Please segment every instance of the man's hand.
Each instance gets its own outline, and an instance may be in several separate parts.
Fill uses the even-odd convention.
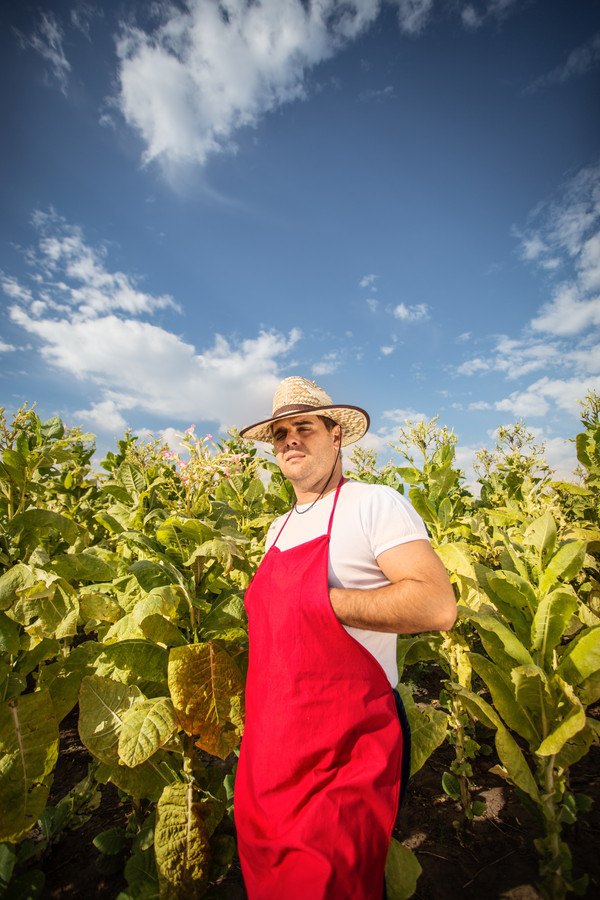
[[[353,627],[390,633],[408,634],[426,631],[449,630],[454,624],[456,617],[456,602],[452,586],[442,563],[427,540],[415,540],[395,547],[382,553],[377,559],[378,564],[390,584],[376,589],[351,589],[333,588],[328,592],[334,612],[342,624]]]

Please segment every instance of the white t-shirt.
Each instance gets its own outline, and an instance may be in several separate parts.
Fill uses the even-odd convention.
[[[329,551],[329,587],[370,589],[382,587],[390,583],[377,564],[377,557],[386,550],[407,542],[429,538],[423,521],[406,498],[390,487],[346,480],[341,488],[334,516]],[[286,550],[326,533],[335,494],[333,490],[316,503],[312,509],[304,515],[292,514],[276,542],[279,550]],[[399,682],[396,655],[397,635],[344,626],[350,635],[366,647],[381,665],[393,687]],[[267,535],[266,550],[273,545],[286,518],[286,514],[273,521]],[[308,510],[310,504],[298,505],[299,510]]]

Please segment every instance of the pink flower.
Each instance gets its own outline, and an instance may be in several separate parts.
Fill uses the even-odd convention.
[[[192,424],[186,429],[185,434],[187,434],[192,435],[195,430],[195,424]]]
[[[207,434],[205,438],[206,441],[212,441],[213,437],[212,434]]]

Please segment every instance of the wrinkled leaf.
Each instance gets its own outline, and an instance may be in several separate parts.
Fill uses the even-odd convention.
[[[162,898],[177,900],[199,897],[207,883],[210,861],[210,847],[199,801],[192,784],[171,784],[165,788],[158,803],[155,834],[155,853]]]
[[[118,743],[118,756],[128,767],[134,767],[150,758],[159,748],[163,746],[178,727],[172,702],[170,698],[161,697],[144,700],[130,708],[124,715]]]

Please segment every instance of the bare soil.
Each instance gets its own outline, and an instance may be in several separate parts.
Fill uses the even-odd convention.
[[[479,796],[487,802],[486,812],[467,831],[454,825],[460,819],[459,806],[442,792],[440,779],[452,760],[452,749],[445,745],[438,749],[411,782],[393,834],[416,853],[423,870],[417,886],[416,900],[495,900],[537,900],[540,896],[535,887],[538,876],[536,855],[532,840],[539,834],[539,824],[498,777],[488,771],[494,760],[483,757],[474,762],[475,782]],[[120,800],[116,789],[109,785],[102,788],[102,802],[88,822],[75,830],[63,833],[61,840],[47,851],[41,865],[46,878],[43,897],[63,900],[85,897],[113,900],[126,886],[122,873],[102,874],[97,867],[101,856],[91,842],[100,831],[124,824],[130,809]],[[591,810],[564,832],[573,852],[575,877],[587,872],[591,879],[587,897],[600,896],[600,750],[593,747],[591,753],[572,769],[571,782],[573,790],[590,795],[595,801]],[[77,714],[75,710],[62,724],[60,752],[50,802],[55,803],[86,774],[90,756],[80,742],[77,730]],[[231,868],[218,894],[232,900],[242,900],[246,897],[237,861]],[[600,707],[592,711],[600,716]]]

